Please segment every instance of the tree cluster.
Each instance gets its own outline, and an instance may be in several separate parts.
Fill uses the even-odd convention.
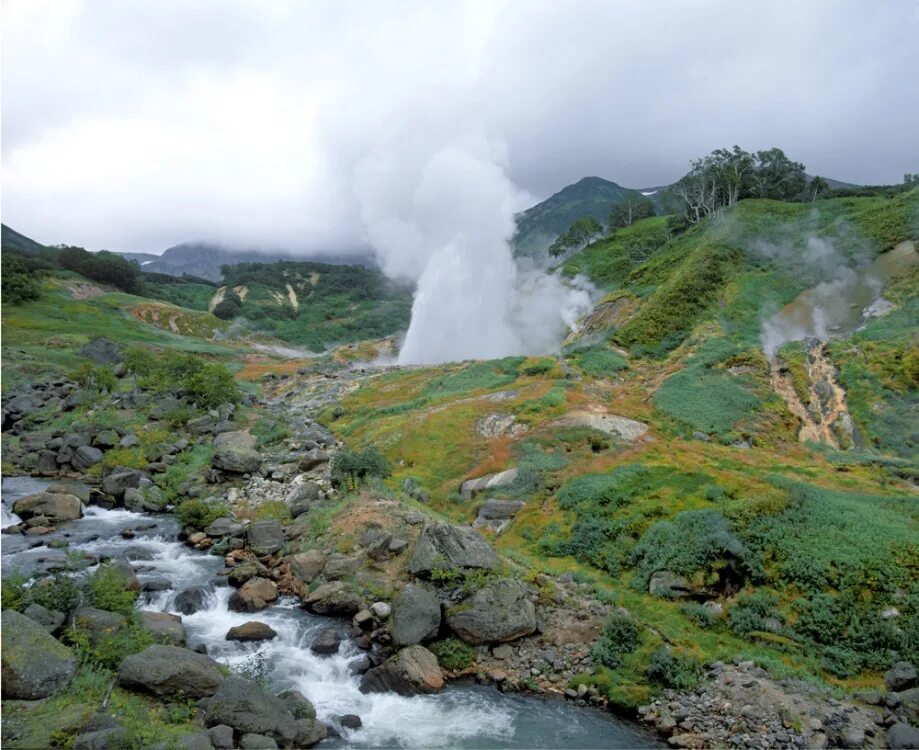
[[[567,253],[579,251],[603,233],[603,227],[597,219],[591,216],[587,216],[578,219],[573,222],[566,232],[562,233],[548,249],[549,254],[553,257],[557,257]]]
[[[819,177],[816,186],[809,182],[802,163],[792,161],[781,149],[773,148],[750,153],[735,145],[732,149],[717,149],[710,154],[693,162],[690,171],[669,190],[691,223],[695,223],[722,208],[731,207],[743,198],[764,198],[786,201],[815,199],[819,193],[828,189],[826,181]]]
[[[639,220],[651,217],[655,215],[654,205],[648,198],[638,195],[630,195],[629,197],[613,206],[610,212],[608,223],[610,233],[616,229],[629,227]]]
[[[24,260],[8,251],[4,251],[2,258],[2,287],[1,291],[3,303],[17,304],[38,299],[40,295],[40,290],[33,273]]]
[[[143,288],[139,267],[134,263],[113,253],[106,251],[92,253],[80,247],[65,246],[58,251],[58,262],[60,266],[96,281],[110,284],[125,292],[133,294],[142,294]]]

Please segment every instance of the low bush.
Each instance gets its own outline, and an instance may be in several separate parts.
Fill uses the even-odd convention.
[[[124,577],[110,564],[102,564],[88,580],[86,587],[86,597],[90,605],[96,608],[118,613],[130,618],[134,617],[134,606],[137,596],[135,592],[126,589]]]
[[[176,514],[184,527],[189,527],[201,530],[219,518],[229,516],[229,509],[225,503],[218,501],[207,501],[199,499],[189,499],[180,503],[176,508]]]
[[[331,479],[334,486],[354,490],[366,481],[372,477],[385,478],[391,475],[392,471],[390,464],[380,450],[371,444],[358,450],[344,448],[336,454],[331,463]]]
[[[598,345],[583,349],[577,352],[575,358],[575,364],[588,374],[598,377],[607,377],[628,368],[628,362],[623,356],[603,346]]]
[[[444,668],[451,671],[458,671],[466,668],[474,663],[476,653],[474,648],[460,640],[453,638],[448,638],[428,645],[429,650],[436,656],[440,665]]]
[[[660,647],[652,655],[647,670],[647,677],[652,681],[664,687],[680,690],[688,690],[694,688],[698,683],[702,673],[702,666],[697,660],[688,655],[673,651],[665,647]]]
[[[777,608],[779,601],[778,595],[766,590],[758,590],[740,595],[728,614],[728,622],[731,629],[739,635],[746,636],[755,631],[761,631],[768,630],[766,619],[782,619]]]
[[[599,638],[595,642],[591,650],[591,658],[596,663],[611,668],[617,668],[621,663],[624,655],[631,652],[637,648],[641,639],[639,629],[632,620],[622,614],[615,614],[608,621],[604,627]]]

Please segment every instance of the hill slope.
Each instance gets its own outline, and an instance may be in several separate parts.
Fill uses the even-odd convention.
[[[2,246],[3,250],[10,249],[28,255],[33,255],[38,254],[45,250],[45,246],[3,224],[2,227]]]
[[[577,219],[589,216],[596,218],[601,224],[606,225],[611,207],[630,196],[640,196],[639,192],[598,177],[586,177],[564,188],[544,201],[517,215],[517,231],[513,242],[516,254],[533,258],[545,252],[549,245]]]

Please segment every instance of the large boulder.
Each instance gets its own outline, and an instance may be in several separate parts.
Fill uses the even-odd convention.
[[[249,473],[257,471],[262,463],[262,458],[255,448],[257,438],[246,431],[231,431],[222,433],[215,438],[214,443],[215,452],[212,461],[213,466],[222,470],[234,473]]]
[[[361,679],[360,690],[365,693],[382,692],[395,692],[402,695],[410,695],[434,693],[442,689],[444,685],[443,675],[435,655],[421,645],[413,645],[401,650],[381,665],[366,672]]]
[[[205,724],[209,727],[224,725],[231,726],[237,736],[249,733],[262,734],[273,738],[279,745],[287,747],[293,743],[297,735],[296,720],[284,701],[270,694],[255,682],[234,676],[225,679],[208,703],[205,713]]]
[[[278,597],[277,585],[272,581],[265,578],[255,577],[246,581],[238,590],[233,593],[228,602],[228,608],[233,611],[242,612],[255,612],[266,608],[269,603],[275,601]]]
[[[71,463],[74,468],[80,471],[84,471],[97,464],[102,460],[103,454],[99,448],[86,445],[76,448],[71,459]]]
[[[257,577],[263,577],[268,575],[268,570],[262,563],[254,559],[247,559],[232,568],[228,576],[228,582],[232,585],[237,587],[241,586],[250,579]]]
[[[172,608],[184,615],[189,615],[206,608],[209,591],[205,587],[198,586],[185,589],[175,595]]]
[[[888,747],[892,750],[914,750],[919,747],[919,727],[915,727],[905,723],[896,723],[888,729],[887,738]]]
[[[103,336],[97,336],[92,339],[77,352],[82,356],[100,364],[117,364],[122,361],[121,346],[109,339]]]
[[[136,512],[159,512],[165,509],[168,502],[166,497],[162,491],[154,485],[150,484],[145,486],[142,482],[138,488],[126,488],[123,494],[123,501],[126,509]]]
[[[470,598],[447,611],[447,624],[462,640],[474,644],[482,644],[511,641],[535,632],[536,628],[535,606],[529,598],[526,586],[519,581],[512,579],[498,579],[485,585]]]
[[[524,501],[514,500],[507,500],[489,499],[480,507],[474,524],[475,528],[488,527],[500,534],[524,505]]]
[[[363,559],[360,555],[349,556],[339,553],[334,553],[329,556],[323,570],[323,577],[329,580],[339,580],[347,578],[354,575],[360,567]]]
[[[63,612],[49,609],[41,605],[32,603],[21,613],[30,619],[38,623],[50,633],[53,634],[59,630],[66,620],[66,616]]]
[[[291,517],[294,518],[307,512],[320,498],[320,486],[316,483],[309,480],[295,486],[289,491],[285,497],[285,501],[290,511]]]
[[[231,627],[228,631],[225,637],[227,641],[260,641],[273,639],[277,636],[277,632],[267,624],[257,621],[248,621],[242,625]]]
[[[307,608],[316,614],[331,616],[351,617],[363,608],[363,599],[343,582],[335,581],[318,586],[314,591],[307,593],[303,600]]]
[[[204,533],[209,537],[216,538],[227,536],[241,536],[245,530],[244,525],[227,517],[223,517],[215,520],[204,529]]]
[[[24,521],[34,517],[44,517],[53,522],[58,522],[74,520],[82,517],[82,504],[79,498],[71,494],[42,492],[24,497],[16,501],[13,505],[13,512],[19,516]]]
[[[248,528],[248,540],[250,548],[258,555],[273,554],[281,549],[285,541],[284,533],[279,522],[274,519],[267,519],[252,522]]]
[[[185,642],[185,633],[181,617],[173,614],[150,611],[140,611],[141,624],[150,631],[158,642],[181,647]]]
[[[390,630],[394,643],[398,646],[409,646],[436,637],[441,623],[441,604],[439,599],[432,591],[413,584],[407,584],[392,602],[392,620]]]
[[[181,694],[185,697],[195,699],[213,695],[224,680],[224,676],[218,664],[207,656],[188,649],[165,645],[153,645],[139,653],[130,655],[124,659],[118,669],[118,685],[126,689],[149,693],[161,697]]]
[[[92,645],[98,644],[103,640],[116,634],[127,626],[127,620],[123,615],[91,607],[80,607],[73,612],[71,619],[71,626],[74,630],[85,634]]]
[[[145,475],[141,472],[131,468],[118,467],[102,479],[102,488],[105,493],[113,496],[119,500],[123,498],[125,491],[130,488],[138,488]]]
[[[465,481],[461,486],[461,495],[463,499],[469,500],[481,492],[511,485],[516,479],[519,472],[515,467],[504,471]]]
[[[309,551],[292,555],[288,558],[289,570],[295,581],[301,584],[309,584],[322,572],[326,562],[326,557],[318,550],[309,550]]]
[[[45,628],[29,618],[13,610],[2,611],[2,649],[0,653],[0,672],[2,676],[2,698],[7,699],[37,700],[48,697],[59,691],[71,680],[77,669],[77,660],[72,651],[51,636]]]
[[[425,525],[417,543],[409,566],[412,574],[418,576],[430,575],[433,570],[465,568],[480,569],[494,569],[498,563],[497,554],[476,529],[466,526],[454,526],[446,523],[432,522]]]
[[[917,670],[916,666],[909,662],[901,661],[893,664],[889,670],[885,673],[885,683],[889,691],[901,691],[913,687],[917,682]]]
[[[689,595],[692,589],[691,585],[687,578],[669,571],[658,571],[651,575],[649,582],[649,593],[652,595],[672,599],[683,598]]]

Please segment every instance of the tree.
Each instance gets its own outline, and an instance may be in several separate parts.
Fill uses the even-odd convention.
[[[58,263],[64,268],[73,271],[93,280],[113,285],[125,292],[133,294],[140,294],[144,290],[141,284],[139,266],[113,253],[104,250],[97,253],[91,253],[80,247],[63,246],[58,253]]]
[[[348,448],[344,448],[338,452],[332,460],[331,469],[331,480],[333,485],[353,491],[371,477],[385,478],[390,476],[392,469],[385,457],[375,446],[369,445],[357,451]]]
[[[35,300],[40,297],[40,289],[33,276],[29,271],[25,263],[7,251],[2,258],[2,274],[2,288],[2,302],[16,305],[28,301]]]
[[[827,193],[830,189],[829,185],[823,177],[815,176],[811,181],[808,187],[808,191],[811,202],[816,201],[818,197]]]
[[[755,152],[756,167],[751,174],[755,197],[787,201],[794,200],[803,194],[807,181],[805,170],[805,166],[801,163],[791,161],[779,147],[766,150]]]
[[[648,198],[638,195],[630,195],[628,198],[612,207],[608,221],[610,233],[617,228],[625,228],[642,219],[654,216],[655,212],[653,204]]]
[[[222,301],[215,306],[213,313],[216,317],[222,320],[231,320],[241,313],[242,303],[238,296],[234,292],[226,295]]]
[[[903,184],[910,186],[915,185],[919,185],[919,173],[905,173],[904,175]]]
[[[603,228],[599,221],[591,215],[577,219],[572,223],[567,231],[560,235],[550,247],[548,251],[551,256],[557,257],[572,251],[577,251],[583,248],[603,232]]]

